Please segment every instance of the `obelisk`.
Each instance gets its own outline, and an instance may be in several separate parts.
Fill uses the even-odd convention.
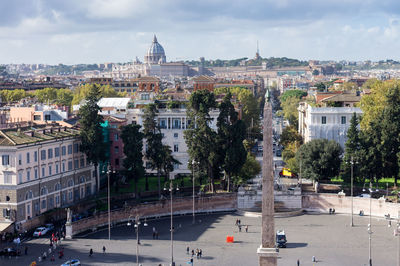
[[[272,124],[272,108],[269,90],[266,91],[265,98],[263,128],[263,151],[262,174],[263,178],[262,185],[262,242],[260,248],[258,248],[257,252],[259,256],[259,266],[277,266],[277,254],[275,246],[275,238],[274,213],[274,194],[273,155],[273,150],[272,137],[273,133]]]

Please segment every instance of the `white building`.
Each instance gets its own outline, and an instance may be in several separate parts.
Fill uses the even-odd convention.
[[[361,109],[356,107],[312,107],[303,101],[298,108],[299,114],[299,126],[298,130],[306,143],[314,139],[323,139],[334,140],[344,147],[347,137],[347,131],[350,125],[350,120],[355,112],[359,117],[362,113]]]

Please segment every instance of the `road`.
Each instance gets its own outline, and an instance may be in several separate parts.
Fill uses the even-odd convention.
[[[276,229],[284,229],[287,235],[288,245],[287,249],[280,249],[278,261],[278,265],[295,265],[298,258],[302,265],[313,265],[311,261],[312,256],[316,257],[318,261],[315,265],[339,265],[343,266],[366,265],[368,261],[368,250],[367,217],[355,217],[355,227],[351,228],[349,224],[350,216],[340,215],[313,215],[309,214],[295,217],[275,219]],[[248,217],[235,214],[214,214],[206,216],[199,216],[195,225],[191,223],[191,216],[180,217],[175,220],[176,231],[174,245],[174,254],[176,265],[185,265],[190,258],[186,253],[187,245],[192,249],[203,249],[203,258],[195,260],[194,265],[227,265],[231,266],[258,265],[256,250],[261,242],[260,225],[262,220],[258,217]],[[135,234],[132,227],[122,226],[112,229],[112,240],[109,242],[107,231],[97,232],[81,238],[63,241],[62,245],[65,250],[65,257],[64,261],[70,258],[79,258],[83,265],[134,265],[136,261],[136,245]],[[170,257],[169,219],[154,221],[147,221],[148,227],[141,227],[140,261],[143,265],[169,265]],[[398,248],[396,239],[393,235],[393,228],[388,228],[387,223],[384,219],[373,219],[372,252],[373,265],[396,265],[397,253]],[[16,259],[0,259],[0,265],[27,265],[42,252],[48,248],[48,239],[33,239],[24,244],[28,245],[29,254]],[[234,225],[236,219],[240,219],[242,224],[249,225],[249,232],[239,232]],[[152,230],[154,226],[160,233],[158,240],[152,240]],[[227,235],[234,236],[235,243],[224,243]],[[61,265],[61,260],[57,258],[55,264],[47,261],[39,265]],[[90,248],[94,250],[93,258],[88,256]],[[103,245],[107,248],[106,254],[101,254]]]

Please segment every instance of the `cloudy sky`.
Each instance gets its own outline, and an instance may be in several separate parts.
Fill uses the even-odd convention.
[[[154,33],[165,50],[168,61],[187,59],[197,59],[202,56],[208,59],[230,59],[242,57],[254,57],[258,40],[262,57],[279,57],[283,56],[300,59],[369,60],[391,59],[400,60],[400,0],[199,0],[20,0],[0,0],[0,63],[36,63],[63,64],[114,62],[127,62],[138,56],[142,61]]]

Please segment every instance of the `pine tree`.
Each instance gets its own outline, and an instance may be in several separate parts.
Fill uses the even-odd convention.
[[[347,134],[347,140],[345,144],[345,152],[344,156],[343,161],[344,176],[346,181],[349,181],[351,177],[351,164],[353,164],[353,174],[356,178],[359,174],[359,171],[357,165],[360,160],[360,150],[361,146],[360,139],[360,133],[358,127],[359,121],[355,112],[354,112],[352,117],[350,121],[350,125]]]

